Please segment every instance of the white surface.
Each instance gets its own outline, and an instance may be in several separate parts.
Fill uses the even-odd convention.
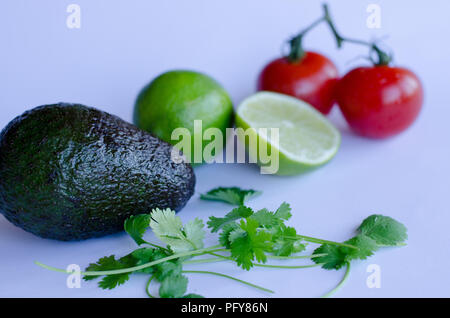
[[[260,176],[258,167],[246,165],[217,165],[203,166],[196,169],[197,181],[196,194],[180,214],[184,221],[198,216],[205,220],[211,215],[224,215],[230,208],[224,204],[199,201],[198,194],[217,186],[237,186],[262,190],[265,194],[249,204],[256,208],[276,208],[283,200],[292,204],[294,215],[291,222],[304,234],[335,240],[346,240],[366,216],[375,213],[389,215],[406,224],[410,236],[407,247],[381,251],[365,262],[355,263],[349,281],[337,296],[348,297],[387,297],[450,296],[448,269],[450,265],[449,197],[450,183],[450,145],[448,80],[450,47],[445,36],[450,33],[450,3],[445,0],[428,2],[399,0],[388,1],[330,1],[332,12],[341,31],[354,37],[366,38],[389,35],[386,43],[395,50],[396,63],[410,67],[422,78],[426,91],[426,103],[419,119],[410,130],[400,136],[384,141],[362,139],[350,133],[338,110],[334,110],[331,119],[343,132],[342,146],[336,158],[322,169],[297,177]],[[97,107],[130,121],[135,97],[142,86],[161,72],[175,68],[185,68],[203,71],[218,79],[230,93],[236,104],[254,91],[256,76],[265,63],[278,56],[282,41],[320,16],[319,1],[278,0],[178,1],[76,1],[82,8],[82,28],[76,31],[65,27],[67,1],[27,1],[9,0],[2,3],[0,33],[2,39],[0,85],[0,127],[4,126],[14,117],[35,106],[61,101],[78,102]],[[65,275],[44,270],[33,264],[35,260],[61,268],[73,263],[84,266],[104,255],[122,255],[135,247],[134,243],[124,234],[80,242],[66,243],[40,239],[15,227],[0,216],[0,247],[2,280],[0,284],[0,297],[144,297],[145,277],[134,276],[126,285],[111,291],[101,291],[94,282],[82,283],[81,289],[67,289]],[[326,271],[319,268],[303,270],[278,270],[258,269],[244,273],[229,263],[197,266],[237,276],[275,290],[277,297],[315,297],[324,294],[341,279],[344,271]],[[220,278],[190,274],[189,291],[212,297],[264,297],[268,295]],[[335,61],[342,73],[365,61],[346,63],[367,50],[349,45],[338,52],[325,27],[321,27],[306,38],[306,46],[325,53]],[[366,27],[367,5],[373,2],[380,3],[382,8],[382,29],[373,31]],[[381,289],[369,289],[366,285],[368,264],[379,264],[382,271]]]

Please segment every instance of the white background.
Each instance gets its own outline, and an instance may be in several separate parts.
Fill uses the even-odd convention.
[[[342,241],[354,235],[354,231],[363,219],[374,212],[389,215],[406,224],[410,235],[407,247],[381,251],[367,261],[355,263],[347,285],[336,295],[342,297],[450,297],[450,265],[449,198],[450,184],[449,71],[450,47],[445,37],[450,33],[450,4],[447,0],[419,1],[389,1],[335,0],[330,2],[333,15],[342,33],[363,39],[384,38],[384,43],[395,52],[395,64],[411,68],[421,77],[426,91],[426,102],[418,121],[405,133],[389,140],[378,141],[363,139],[352,134],[336,108],[330,117],[343,134],[342,146],[334,160],[324,167],[306,175],[287,177],[260,175],[256,166],[235,164],[202,166],[196,169],[197,182],[196,193],[179,216],[185,221],[198,216],[205,220],[212,214],[221,216],[230,210],[225,204],[199,201],[199,194],[217,186],[240,186],[264,191],[264,195],[250,202],[252,207],[274,209],[283,201],[289,202],[293,209],[292,225],[300,229],[302,234]],[[98,1],[2,0],[0,15],[0,36],[2,43],[0,54],[0,127],[4,126],[17,115],[35,106],[62,101],[83,103],[110,112],[130,121],[135,98],[141,87],[161,72],[178,67],[206,72],[223,84],[236,104],[255,91],[256,77],[265,63],[278,56],[282,42],[321,15],[320,1],[280,0]],[[122,255],[134,248],[134,243],[124,234],[71,243],[40,239],[15,227],[0,216],[0,297],[144,297],[145,278],[135,275],[127,284],[112,291],[103,291],[93,282],[83,283],[81,289],[67,289],[65,275],[44,270],[32,263],[37,260],[60,268],[75,262],[82,267],[104,255]],[[319,297],[332,288],[343,276],[343,271],[326,271],[321,269],[285,270],[254,269],[249,272],[241,271],[231,264],[196,265],[195,269],[210,269],[239,277],[275,290],[275,297]],[[322,26],[305,38],[307,47],[324,53],[335,61],[342,74],[366,61],[353,59],[366,53],[366,49],[349,45],[339,52],[326,28]],[[223,279],[209,276],[190,275],[189,291],[212,297],[265,297],[269,295]],[[378,2],[382,9],[382,28],[377,30],[366,28],[367,5]],[[74,2],[80,5],[82,12],[81,29],[68,29],[66,7]],[[368,264],[378,264],[381,268],[381,289],[369,289],[366,285]],[[290,265],[309,262],[292,261]]]

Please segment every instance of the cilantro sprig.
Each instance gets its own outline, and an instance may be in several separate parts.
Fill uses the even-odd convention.
[[[315,250],[313,254],[326,254],[328,255],[313,258],[314,262],[322,264],[322,267],[326,269],[339,269],[346,265],[351,261],[359,259],[364,260],[373,255],[376,251],[382,247],[393,246],[401,246],[407,238],[407,230],[405,226],[397,221],[389,217],[380,215],[372,215],[365,219],[357,230],[358,234],[344,243],[357,247],[357,249],[348,249],[347,247],[325,244]]]
[[[244,190],[237,187],[219,187],[209,191],[205,194],[201,194],[200,198],[203,200],[216,201],[220,201],[234,205],[244,205],[245,202],[251,198],[258,196],[262,193],[261,191],[251,190],[253,189],[248,190]]]
[[[212,271],[185,270],[184,266],[223,261],[232,262],[244,270],[250,270],[254,267],[289,269],[300,269],[320,266],[327,270],[337,270],[347,267],[345,277],[338,286],[325,296],[330,296],[341,287],[349,275],[351,261],[367,259],[382,247],[404,245],[407,238],[407,231],[405,226],[392,218],[380,215],[372,215],[365,219],[358,228],[355,236],[344,242],[336,242],[298,234],[296,229],[286,224],[292,216],[290,204],[283,203],[274,211],[263,209],[255,211],[250,207],[244,205],[247,199],[261,192],[253,190],[244,190],[234,187],[213,189],[201,198],[207,200],[219,200],[237,206],[224,216],[211,216],[206,224],[211,234],[218,234],[218,245],[203,247],[206,234],[204,222],[197,218],[184,224],[174,211],[167,209],[154,209],[148,214],[132,216],[124,222],[124,229],[139,247],[123,257],[118,258],[114,255],[100,258],[97,262],[90,264],[82,274],[85,281],[99,279],[98,286],[104,289],[113,289],[127,282],[132,273],[147,276],[146,294],[150,297],[154,297],[150,291],[151,283],[159,283],[159,296],[166,298],[196,298],[202,296],[188,292],[188,274],[204,274],[218,276],[251,286],[264,292],[273,293],[271,290],[225,274]],[[297,259],[311,259],[313,264],[287,265],[266,264],[272,259],[291,261]],[[161,243],[156,244],[147,241],[143,238],[150,228]],[[319,244],[312,254],[298,254],[306,251],[307,244]],[[52,267],[36,262],[40,266],[51,270],[68,273],[64,270]],[[209,254],[209,258],[198,258]]]

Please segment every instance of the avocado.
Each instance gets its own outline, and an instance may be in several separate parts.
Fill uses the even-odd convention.
[[[195,177],[192,167],[184,159],[172,160],[172,146],[152,135],[108,113],[78,104],[59,103],[37,107],[14,119],[0,134],[0,212],[13,224],[40,237],[65,241],[80,240],[108,235],[123,230],[123,221],[131,215],[149,213],[154,208],[168,208],[179,211],[194,193]]]

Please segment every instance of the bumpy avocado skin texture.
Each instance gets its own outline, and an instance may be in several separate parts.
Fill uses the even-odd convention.
[[[148,213],[154,208],[169,208],[179,211],[194,193],[195,177],[192,167],[186,162],[177,163],[171,159],[172,146],[148,133],[143,131],[113,115],[82,105],[62,103],[37,107],[14,119],[0,134],[0,211],[10,222],[40,237],[66,241],[100,237],[123,230],[123,221],[131,215]]]

